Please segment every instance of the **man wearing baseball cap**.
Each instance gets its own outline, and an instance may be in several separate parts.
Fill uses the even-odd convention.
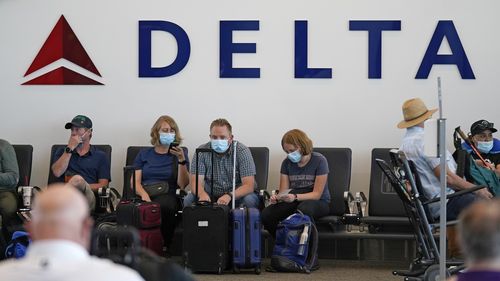
[[[481,155],[481,157],[485,160],[489,167],[485,167],[491,169],[495,171],[498,177],[500,174],[500,140],[493,138],[493,133],[497,132],[497,128],[494,128],[494,124],[486,120],[478,120],[471,125],[470,131],[471,139]],[[463,148],[469,152],[476,161],[477,164],[484,167],[485,166],[476,154],[472,152],[472,148],[464,142],[462,145]]]
[[[421,99],[417,98],[413,98],[404,102],[402,108],[404,120],[398,123],[397,127],[401,129],[407,129],[400,148],[406,155],[408,159],[413,161],[419,174],[424,194],[429,200],[440,196],[440,183],[439,179],[440,173],[440,159],[437,157],[429,157],[424,154],[424,122],[431,117],[438,109],[433,109],[429,110]],[[487,199],[492,198],[492,194],[483,188],[473,193],[469,193],[449,199],[447,203],[447,220],[454,220],[458,218],[459,213],[474,201],[478,197]],[[447,194],[473,187],[473,184],[456,175],[456,169],[457,165],[449,151],[446,151],[447,175]],[[430,212],[434,219],[439,218],[439,201],[429,205]]]
[[[109,184],[110,180],[110,163],[108,158],[104,152],[89,144],[93,134],[92,121],[87,116],[81,115],[77,115],[69,122],[65,124],[65,129],[70,129],[71,132],[67,147],[55,151],[55,161],[51,168],[52,173],[62,181],[67,182],[76,187],[85,194],[91,210],[95,209],[95,199],[94,192],[100,188]]]

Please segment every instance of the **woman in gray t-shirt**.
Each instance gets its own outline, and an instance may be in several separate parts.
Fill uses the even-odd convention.
[[[327,185],[329,169],[327,159],[319,153],[313,151],[312,141],[309,138],[302,130],[294,129],[287,132],[283,137],[281,143],[283,149],[287,154],[287,158],[283,160],[280,173],[280,184],[278,194],[270,197],[271,205],[265,208],[262,213],[262,223],[274,238],[275,236],[277,224],[284,219],[298,210],[312,218],[318,218],[329,214],[330,193]]]

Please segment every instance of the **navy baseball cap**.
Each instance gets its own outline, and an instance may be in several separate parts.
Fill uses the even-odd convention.
[[[76,115],[72,120],[72,121],[65,124],[65,129],[70,129],[74,126],[77,127],[81,127],[91,129],[92,127],[92,121],[87,116],[81,115]]]

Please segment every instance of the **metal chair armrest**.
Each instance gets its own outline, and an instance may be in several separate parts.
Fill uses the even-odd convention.
[[[474,186],[474,187],[462,190],[459,191],[452,194],[448,194],[446,197],[446,199],[450,199],[455,197],[460,196],[464,194],[474,192],[480,189],[488,187],[484,185],[477,185],[479,186]],[[429,200],[423,203],[423,205],[426,205],[437,202],[440,200],[440,197],[436,197],[436,198]]]

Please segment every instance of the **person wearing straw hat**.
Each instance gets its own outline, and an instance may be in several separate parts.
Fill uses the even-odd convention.
[[[402,108],[404,119],[396,125],[401,129],[407,129],[400,148],[406,155],[408,159],[413,161],[420,178],[424,195],[429,200],[440,196],[440,183],[439,179],[440,171],[440,159],[437,157],[430,157],[425,155],[424,150],[424,122],[431,117],[438,109],[431,109],[430,111],[420,98],[413,98],[404,102]],[[480,189],[473,193],[469,193],[449,199],[447,203],[447,220],[453,220],[457,219],[460,212],[476,200],[477,197],[487,199],[492,198],[492,194],[485,189]],[[461,190],[473,187],[473,184],[456,175],[456,171],[457,165],[449,151],[446,151],[447,175],[447,182],[448,186],[446,192],[449,194]],[[429,209],[432,216],[435,220],[439,218],[439,201],[429,205]]]

